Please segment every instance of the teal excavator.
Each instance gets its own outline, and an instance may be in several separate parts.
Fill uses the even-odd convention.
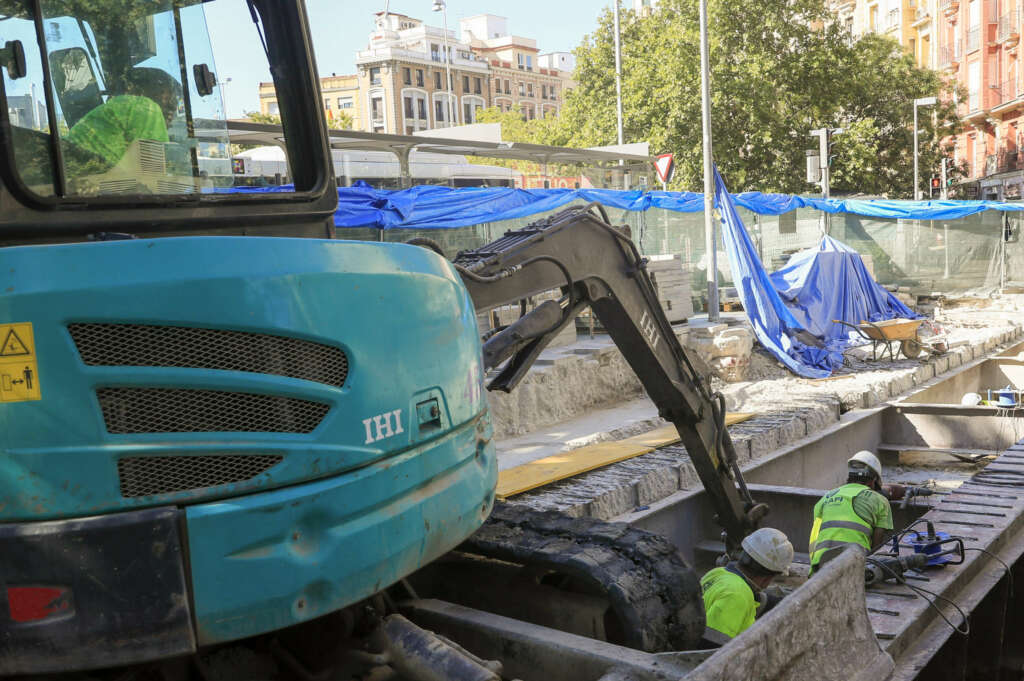
[[[744,488],[724,424],[724,407],[679,346],[631,239],[595,207],[570,209],[449,261],[428,244],[365,243],[335,239],[332,217],[338,204],[305,8],[299,0],[0,0],[0,433],[0,675],[107,669],[173,659],[344,612],[358,619],[387,589],[454,548],[565,573],[609,595],[617,640],[645,650],[681,649],[699,639],[704,623],[696,578],[664,541],[640,534],[587,565],[545,545],[544,532],[578,532],[580,546],[603,535],[602,523],[566,525],[512,506],[493,512],[497,465],[483,382],[492,370],[491,389],[512,390],[550,339],[586,306],[592,306],[666,418],[676,424],[733,544],[765,513]],[[235,192],[231,172],[232,144],[210,40],[217,34],[258,43],[276,87],[293,184],[271,193]],[[563,294],[480,341],[476,312],[553,289]]]

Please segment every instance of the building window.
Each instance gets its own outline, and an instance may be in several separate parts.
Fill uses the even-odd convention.
[[[419,87],[424,87],[424,73],[423,69],[416,69],[416,85]]]
[[[279,115],[280,111],[279,110],[279,106],[278,102],[274,101],[268,103],[267,108],[269,115]]]
[[[534,91],[533,84],[528,82],[527,87],[527,96],[531,98],[534,97]]]
[[[520,70],[524,69],[525,62],[523,53],[517,53],[517,65]]]
[[[442,123],[446,120],[445,103],[443,99],[435,99],[435,119],[438,123]]]
[[[525,96],[526,94],[525,84],[523,82],[519,82],[518,85],[519,96]]]
[[[526,58],[526,70],[532,71],[533,69],[533,60],[532,55],[527,55]]]
[[[469,76],[463,75],[463,92],[467,94],[470,92],[470,80]]]
[[[418,107],[418,118],[425,121],[428,120],[427,108],[426,99],[421,97],[417,102]]]
[[[439,62],[441,61],[441,55],[440,46],[437,44],[431,44],[430,49],[431,57],[432,61]]]
[[[415,116],[415,109],[413,97],[407,94],[403,99],[404,103],[404,114],[407,119],[413,119]]]
[[[435,89],[442,90],[442,74],[438,71],[434,73],[435,79]]]
[[[372,85],[380,85],[382,81],[381,80],[381,67],[370,67],[370,81]]]
[[[543,84],[542,85],[541,93],[541,98],[543,99],[547,99],[548,97],[547,86]]]
[[[484,104],[484,100],[479,97],[463,97],[463,124],[475,123],[477,112],[483,108]]]
[[[375,97],[371,99],[371,116],[374,121],[383,121],[383,98],[379,97]]]
[[[330,111],[331,109],[331,104],[329,99],[325,99],[324,102],[324,106],[325,110]]]
[[[474,94],[482,94],[482,81],[480,77],[474,77]]]
[[[501,79],[495,78],[495,92],[496,94],[500,94],[502,92],[502,88]]]
[[[407,85],[411,85],[412,83],[411,69],[408,67],[403,67],[402,70],[403,84]]]
[[[550,86],[549,90],[550,94],[550,99],[555,100],[557,100],[557,91],[555,86]]]
[[[346,109],[353,108],[353,101],[352,97],[339,97],[337,100],[337,105],[339,109]]]

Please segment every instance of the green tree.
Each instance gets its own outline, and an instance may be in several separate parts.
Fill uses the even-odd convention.
[[[952,96],[939,74],[917,68],[894,41],[874,35],[854,41],[833,21],[820,0],[709,0],[712,106],[715,158],[731,189],[798,193],[814,191],[805,180],[805,150],[816,146],[808,131],[825,126],[849,128],[851,134],[834,138],[833,185],[834,189],[904,197],[912,193],[912,100],[920,96]],[[696,0],[664,0],[652,16],[640,19],[628,11],[623,22],[623,115],[626,141],[649,141],[654,152],[675,152],[677,167],[673,189],[702,187],[702,149],[698,15]],[[576,49],[578,87],[568,93],[566,103],[546,141],[574,146],[613,144],[616,138],[614,60],[611,12],[604,12],[595,31]],[[940,153],[937,139],[957,129],[952,104],[936,107],[937,132],[932,126],[932,109],[921,109],[921,168],[934,168]]]
[[[338,130],[350,130],[353,126],[353,120],[350,114],[345,111],[333,111],[332,116],[327,118],[327,122],[328,128]]]
[[[269,114],[253,111],[255,112],[245,112],[245,115],[251,122],[269,125],[281,125],[281,119],[279,115]]]

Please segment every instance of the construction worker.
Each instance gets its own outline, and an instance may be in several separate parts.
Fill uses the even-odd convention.
[[[768,594],[765,590],[775,577],[787,573],[794,555],[793,546],[783,532],[773,528],[762,528],[745,537],[741,543],[743,551],[739,560],[711,570],[700,579],[706,616],[706,627],[702,641],[702,648],[719,648],[752,625],[756,617],[771,609],[782,597]]]
[[[888,496],[900,498],[905,490],[900,486],[884,487],[882,483],[882,467],[877,457],[869,451],[860,451],[848,460],[847,467],[848,475],[846,484],[829,492],[818,501],[814,508],[814,520],[809,543],[811,574],[827,561],[837,556],[846,548],[854,546],[866,554],[881,544],[887,530],[893,530],[893,519]]]

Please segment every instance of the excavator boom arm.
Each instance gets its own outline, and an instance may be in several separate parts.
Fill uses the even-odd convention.
[[[478,310],[509,304],[544,291],[561,288],[563,299],[544,303],[486,340],[484,347],[484,364],[489,369],[504,365],[488,389],[509,391],[519,382],[542,350],[566,324],[573,323],[577,313],[589,305],[640,380],[662,417],[674,424],[704,487],[712,499],[731,549],[756,526],[768,507],[754,504],[741,477],[734,450],[724,423],[724,399],[713,393],[678,340],[661,307],[643,260],[627,233],[610,225],[606,218],[594,214],[592,207],[572,208],[518,230],[511,231],[489,245],[459,254],[454,261]]]

